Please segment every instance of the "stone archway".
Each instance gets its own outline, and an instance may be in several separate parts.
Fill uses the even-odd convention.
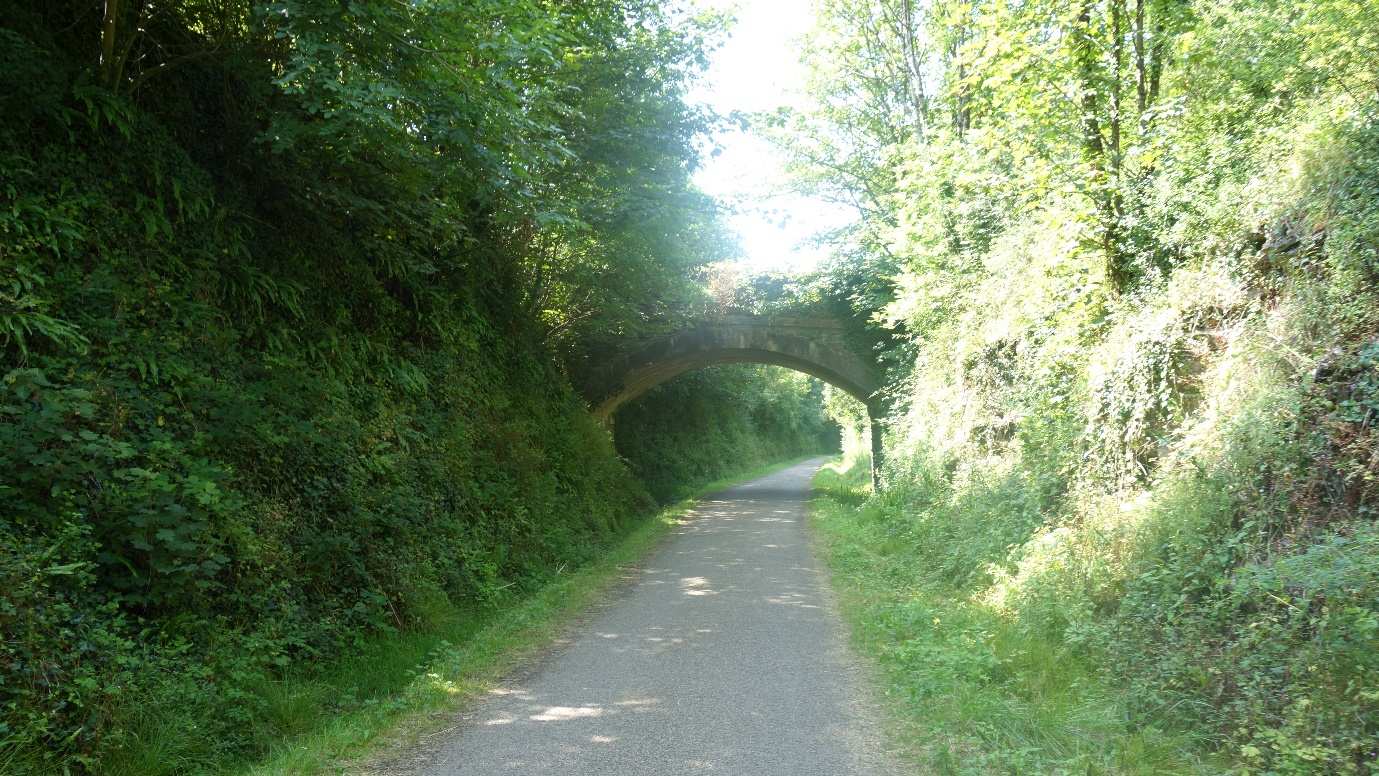
[[[596,370],[583,391],[591,403],[595,416],[608,423],[620,405],[685,372],[713,365],[729,363],[757,363],[778,365],[809,374],[850,394],[867,406],[870,419],[873,481],[876,485],[882,455],[880,417],[882,413],[878,394],[883,384],[880,368],[848,342],[843,325],[834,319],[818,317],[776,317],[739,315],[702,321],[670,334],[642,341]]]

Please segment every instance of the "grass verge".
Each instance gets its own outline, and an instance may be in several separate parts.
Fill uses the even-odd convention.
[[[503,676],[550,645],[574,617],[596,602],[627,569],[648,554],[702,495],[791,466],[809,457],[764,466],[704,485],[692,496],[635,525],[594,563],[559,575],[533,594],[492,609],[437,611],[427,627],[371,638],[358,653],[307,675],[291,676],[255,689],[266,701],[261,719],[248,720],[267,755],[255,762],[225,762],[209,769],[199,762],[194,771],[256,776],[346,772],[440,728],[455,710],[493,686]],[[139,721],[137,737],[105,771],[113,776],[183,771],[168,760],[187,748],[187,743],[169,739],[166,732],[183,728],[160,724],[156,715]]]
[[[838,461],[824,467],[816,477],[810,520],[858,651],[875,662],[896,742],[920,772],[939,774],[1193,774],[1222,772],[1204,761],[1193,744],[1178,733],[1129,725],[1123,691],[1109,684],[1093,662],[1066,640],[1042,635],[1005,618],[925,560],[956,549],[923,546],[928,537],[909,528],[914,519],[870,498],[866,467]]]

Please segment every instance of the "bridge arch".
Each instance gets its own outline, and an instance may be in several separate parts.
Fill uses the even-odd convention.
[[[595,416],[609,424],[618,406],[683,373],[713,365],[731,363],[757,363],[781,366],[808,374],[847,392],[867,406],[871,421],[874,480],[881,459],[880,404],[878,394],[884,383],[878,366],[849,342],[841,322],[823,317],[776,317],[738,315],[702,321],[670,334],[643,341],[597,370],[584,391]]]

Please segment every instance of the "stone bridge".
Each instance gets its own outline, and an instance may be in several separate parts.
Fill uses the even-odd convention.
[[[877,395],[883,383],[880,369],[866,352],[848,342],[843,325],[834,319],[818,317],[775,317],[742,315],[706,320],[670,334],[642,341],[596,371],[582,391],[591,403],[595,416],[608,423],[620,405],[685,372],[713,365],[731,363],[757,363],[784,366],[813,376],[855,397],[867,406],[871,422],[873,476],[874,480],[881,460],[880,403]]]

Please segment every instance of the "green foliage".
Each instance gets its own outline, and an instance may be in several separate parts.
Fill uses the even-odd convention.
[[[1039,510],[1018,476],[963,491],[930,491],[918,485],[866,501],[867,471],[860,458],[821,470],[815,484],[821,493],[812,515],[857,642],[880,663],[887,698],[905,736],[907,751],[924,771],[946,774],[1015,773],[1098,773],[1141,774],[1218,772],[1218,763],[1194,755],[1192,737],[1129,721],[1124,710],[1130,698],[1100,677],[1095,663],[1055,635],[1036,632],[994,610],[978,597],[992,579],[988,565],[1003,566],[1012,541],[1020,541],[1039,520]]]
[[[849,490],[824,511],[842,563],[865,598],[859,626],[899,687],[926,699],[907,707],[936,769],[960,772],[1153,772],[1228,769],[1252,773],[1375,773],[1379,714],[1373,696],[1376,477],[1373,356],[1378,325],[1379,111],[1372,61],[1376,40],[1359,2],[932,2],[824,2],[811,61],[815,106],[778,120],[803,182],[863,204],[860,222],[821,281],[902,340],[893,363],[885,491],[865,501]],[[1002,714],[1040,720],[1033,730],[1011,730]],[[957,625],[952,638],[922,625],[934,616]],[[1047,681],[1050,664],[1070,679]]]
[[[633,472],[659,502],[668,503],[682,498],[702,485],[749,467],[808,454],[837,450],[838,430],[821,412],[824,387],[816,380],[780,367],[730,365],[707,368],[669,381],[619,409],[614,424],[616,447]]]
[[[713,209],[690,185],[696,139],[710,123],[681,100],[717,22],[670,13],[649,2],[338,3],[288,0],[240,6],[194,1],[106,4],[107,20],[79,2],[6,4],[0,19],[0,341],[0,629],[0,771],[198,773],[261,756],[295,701],[274,690],[285,675],[309,683],[311,673],[385,634],[426,628],[441,613],[494,607],[597,555],[652,503],[572,390],[561,364],[583,364],[593,331],[613,333],[653,325],[699,298],[687,270],[721,250]]]

